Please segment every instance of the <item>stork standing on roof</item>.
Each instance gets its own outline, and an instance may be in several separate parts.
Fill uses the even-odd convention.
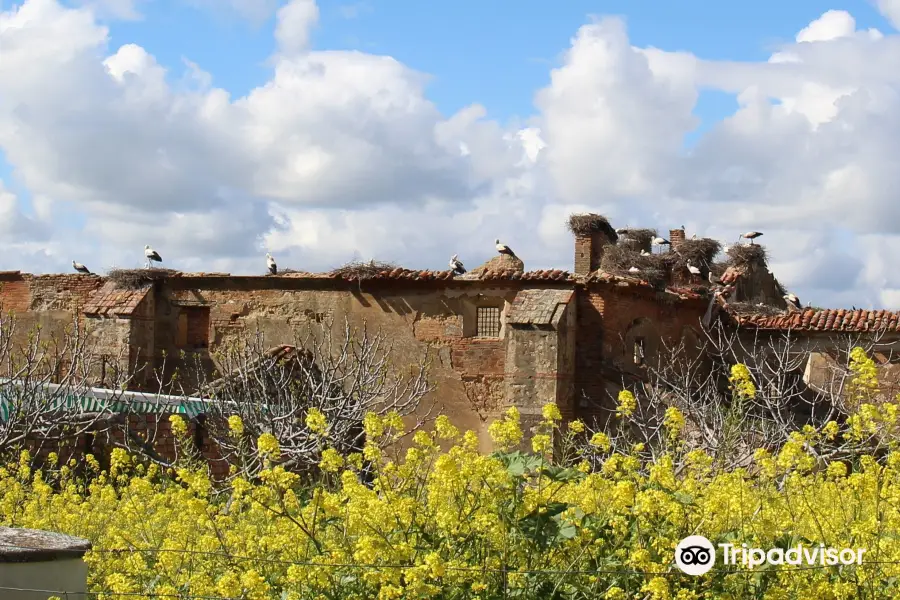
[[[461,275],[467,272],[463,264],[458,258],[458,254],[454,254],[450,259],[449,264],[450,268],[454,275]]]
[[[505,244],[502,244],[498,238],[495,241],[497,251],[501,254],[504,254],[512,257],[516,256],[512,249]]]
[[[688,271],[690,272],[692,276],[696,276],[700,277],[701,271],[697,266],[692,265],[690,260],[688,260],[686,264]]]
[[[87,274],[91,274],[90,270],[83,264],[77,262],[73,260],[72,265],[75,270],[80,273]]]
[[[799,299],[796,295],[792,293],[788,293],[783,296],[789,306],[795,308],[799,310],[802,309],[802,305],[799,300]]]
[[[162,262],[162,259],[158,252],[152,249],[150,245],[145,245],[145,249],[144,253],[147,260],[146,268],[150,268],[152,266],[152,262]]]
[[[669,245],[667,246],[671,246],[670,241],[664,238],[658,236],[653,238],[651,242],[653,246],[659,247]]]
[[[616,234],[620,235],[624,235],[628,233],[629,229],[627,228],[619,228],[615,230]]]
[[[266,253],[266,261],[269,274],[273,275],[277,275],[277,264],[274,258],[270,253]]]
[[[740,235],[740,238],[748,239],[751,245],[755,243],[753,240],[763,235],[763,233],[756,231],[750,231]]]

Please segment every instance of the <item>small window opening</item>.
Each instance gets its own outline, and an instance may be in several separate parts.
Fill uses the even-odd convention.
[[[210,311],[209,307],[182,307],[177,324],[176,345],[181,348],[192,349],[199,349],[208,348],[209,344],[210,315]]]
[[[483,338],[498,338],[500,335],[500,307],[477,307],[476,333],[476,337]]]
[[[640,337],[634,339],[634,364],[640,366],[644,364],[645,353],[644,338]]]

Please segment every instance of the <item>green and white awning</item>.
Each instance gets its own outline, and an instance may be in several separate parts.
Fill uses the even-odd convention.
[[[183,414],[190,418],[207,411],[208,400],[199,398],[117,390],[102,388],[82,388],[52,384],[36,384],[30,383],[28,393],[30,402],[38,401],[46,404],[46,408],[51,411],[60,410],[90,413],[173,414]],[[8,379],[0,378],[0,420],[7,420],[11,412],[15,412],[17,403],[21,401],[22,382]],[[45,392],[42,398],[35,397],[40,393],[35,387],[43,388]]]

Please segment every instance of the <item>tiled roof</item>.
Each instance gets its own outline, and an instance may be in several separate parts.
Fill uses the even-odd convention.
[[[571,299],[574,293],[573,289],[532,289],[518,292],[512,304],[508,318],[508,322],[518,324],[525,324],[546,325],[551,323],[558,306],[567,304]]]
[[[419,270],[396,268],[392,270],[386,270],[367,276],[362,280],[433,281],[489,281],[493,280],[524,281],[575,281],[575,277],[567,271],[555,269],[528,271],[519,271],[510,269],[492,270],[481,273],[471,273],[455,276],[451,270],[441,271]],[[351,274],[335,275],[328,273],[290,272],[273,276],[257,276],[262,277],[301,279],[333,279],[358,282],[359,278]],[[180,273],[172,277],[198,278],[207,277],[233,277],[225,273]],[[232,276],[238,278],[243,276]]]
[[[639,288],[651,290],[657,289],[651,283],[638,277],[623,276],[597,271],[585,279],[586,282],[594,282],[614,284],[618,287],[622,287]],[[683,299],[698,299],[707,297],[687,288],[677,287],[668,287],[665,291],[678,296]]]
[[[882,310],[875,311],[863,310],[825,309],[817,310],[808,308],[802,311],[796,311],[775,315],[752,314],[729,311],[740,326],[771,330],[786,330],[790,329],[808,331],[837,332],[856,332],[881,331],[896,332],[900,331],[900,313]]]
[[[117,316],[129,316],[133,314],[142,300],[146,297],[151,288],[149,285],[138,289],[119,289],[114,282],[108,281],[92,294],[85,304],[83,312],[88,315]]]

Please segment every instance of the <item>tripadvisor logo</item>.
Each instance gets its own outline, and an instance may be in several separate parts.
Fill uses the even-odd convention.
[[[767,551],[760,548],[752,548],[745,544],[722,543],[718,545],[722,552],[722,563],[726,566],[740,565],[750,569],[766,564],[799,566],[804,564],[826,566],[862,564],[862,557],[866,550],[846,548],[841,549],[826,547],[823,543],[816,546],[804,546],[800,544],[787,549],[773,548]],[[716,552],[712,543],[705,536],[693,535],[685,538],[678,543],[675,550],[675,561],[680,570],[689,575],[702,575],[711,570],[715,564]]]
[[[691,575],[701,575],[706,573],[715,565],[715,549],[712,543],[708,539],[703,536],[697,535],[692,535],[687,537],[680,541],[675,550],[675,560],[678,567],[685,573]]]

